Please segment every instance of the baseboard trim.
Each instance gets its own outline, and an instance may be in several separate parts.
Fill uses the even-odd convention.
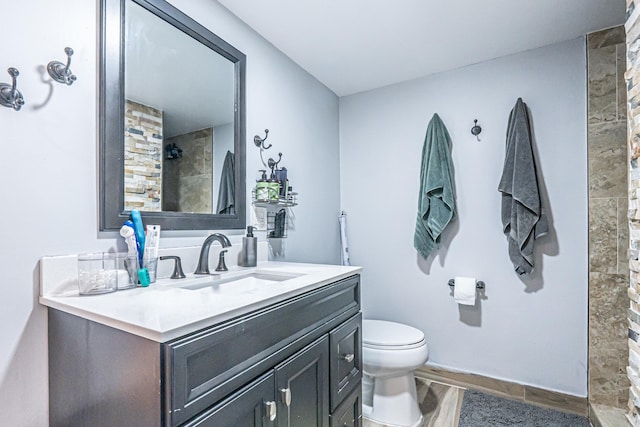
[[[432,380],[464,388],[474,389],[507,398],[516,400],[535,405],[558,410],[584,416],[589,416],[589,399],[530,386],[483,376],[477,374],[456,372],[424,365],[415,372],[416,377]]]

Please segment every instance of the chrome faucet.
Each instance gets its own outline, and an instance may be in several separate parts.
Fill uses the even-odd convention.
[[[209,250],[211,245],[214,241],[218,241],[222,246],[224,248],[232,246],[228,238],[224,235],[220,233],[215,233],[208,236],[205,240],[202,245],[198,263],[196,270],[193,274],[210,274],[209,267]]]

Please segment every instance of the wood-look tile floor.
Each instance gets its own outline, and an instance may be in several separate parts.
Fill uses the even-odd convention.
[[[424,418],[419,427],[457,427],[461,425],[477,427],[504,426],[522,425],[524,427],[559,427],[584,426],[590,424],[588,418],[534,406],[523,402],[501,398],[470,390],[469,400],[466,404],[466,411],[461,418],[465,389],[459,387],[420,378],[416,378],[417,396],[420,408]],[[391,427],[363,418],[363,427]],[[609,424],[604,422],[601,427],[620,426],[616,423]],[[480,405],[481,410],[474,409],[474,405]]]
[[[417,378],[416,381],[418,402],[424,418],[419,427],[457,427],[458,423],[463,395],[464,389],[452,386]],[[363,419],[363,427],[388,427],[388,426]]]

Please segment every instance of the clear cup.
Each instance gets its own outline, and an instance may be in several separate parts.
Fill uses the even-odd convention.
[[[117,253],[116,256],[117,282],[117,289],[121,290],[133,288],[138,285],[138,257],[134,254],[130,255],[127,253]]]
[[[113,292],[117,290],[117,281],[116,258],[115,254],[111,253],[92,253],[88,254],[82,254],[78,256],[78,287],[80,295],[95,295]]]
[[[149,275],[150,283],[155,283],[156,281],[158,259],[157,257],[153,258],[146,258],[146,256],[143,260],[143,267],[147,269]]]

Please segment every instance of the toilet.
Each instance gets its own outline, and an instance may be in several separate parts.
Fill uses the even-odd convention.
[[[423,419],[417,400],[415,381],[413,372],[428,360],[428,349],[423,332],[411,326],[389,321],[364,319],[362,331],[363,359],[363,416],[371,421],[389,426],[414,427],[419,425]]]

